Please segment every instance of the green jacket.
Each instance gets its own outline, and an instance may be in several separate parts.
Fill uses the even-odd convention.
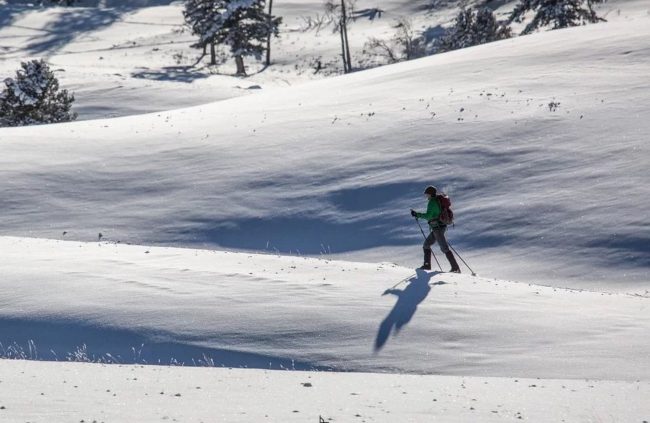
[[[416,213],[416,218],[421,218],[427,220],[431,228],[436,228],[440,226],[444,226],[438,220],[442,210],[437,199],[434,197],[429,200],[426,213]]]

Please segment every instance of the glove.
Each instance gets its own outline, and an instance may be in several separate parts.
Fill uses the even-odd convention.
[[[411,216],[413,217],[417,217],[417,212],[415,210],[411,209]]]

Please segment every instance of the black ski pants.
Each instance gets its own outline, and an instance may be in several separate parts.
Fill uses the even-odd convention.
[[[450,249],[445,235],[447,228],[446,226],[439,226],[441,227],[431,228],[431,231],[429,235],[425,240],[423,246],[424,250],[431,249],[432,245],[437,242],[442,252],[446,254],[450,251]]]

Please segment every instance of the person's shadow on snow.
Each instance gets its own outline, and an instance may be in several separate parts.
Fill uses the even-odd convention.
[[[410,279],[408,284],[403,290],[397,289],[388,289],[382,295],[392,294],[398,297],[397,302],[391,311],[379,326],[374,348],[375,352],[381,350],[387,341],[394,327],[396,335],[400,331],[402,327],[409,323],[416,311],[418,306],[428,295],[431,289],[429,282],[431,277],[437,273],[429,273],[420,269],[416,269],[416,276]],[[436,282],[435,285],[440,285],[445,284],[445,282]]]

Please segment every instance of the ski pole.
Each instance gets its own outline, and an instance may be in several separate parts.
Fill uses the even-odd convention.
[[[431,250],[432,254],[433,257],[441,271],[442,272],[443,272],[442,268],[433,250]],[[415,219],[425,240],[426,242],[426,236],[421,226],[417,217]]]
[[[448,241],[448,244],[454,253],[458,256],[468,269],[472,272],[472,276],[477,276],[477,275],[471,268],[467,263],[462,257],[450,243]]]
[[[403,279],[398,282],[392,287],[389,289],[385,291],[383,295],[385,295],[387,291],[393,290],[394,289],[402,283],[408,281],[418,275],[416,274],[412,274],[407,277]]]

